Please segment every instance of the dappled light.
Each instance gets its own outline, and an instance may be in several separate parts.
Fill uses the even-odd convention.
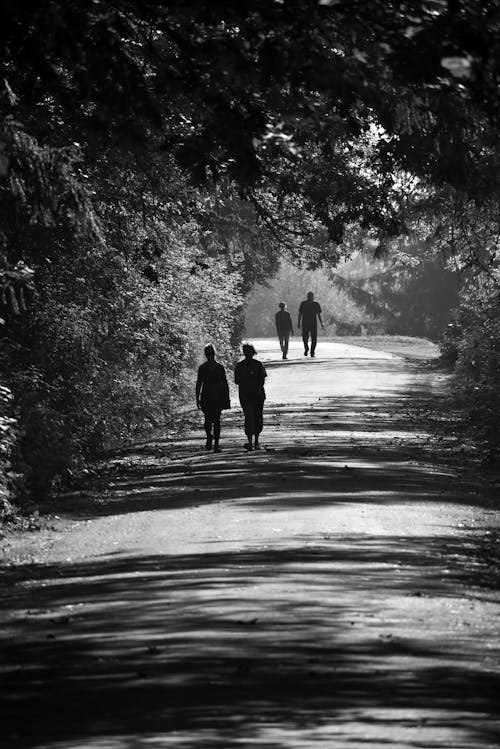
[[[452,735],[454,747],[488,746],[500,740],[496,697],[500,681],[494,665],[500,652],[492,623],[498,610],[499,570],[489,563],[499,537],[490,530],[494,504],[451,464],[453,437],[437,432],[445,382],[426,367],[405,365],[396,356],[355,363],[340,356],[304,375],[304,365],[283,369],[267,364],[275,383],[266,404],[263,449],[249,455],[241,447],[241,414],[224,415],[221,453],[206,452],[201,428],[184,437],[155,438],[122,451],[91,494],[61,496],[60,501],[77,525],[50,562],[35,561],[4,569],[6,622],[2,634],[8,656],[3,669],[6,733],[13,746],[43,749],[160,746],[199,749],[256,745],[273,749],[314,746],[420,747],[446,745]],[[339,374],[351,385],[349,399],[334,391],[311,398],[327,367],[329,388]],[[121,522],[129,529],[119,543],[113,540]],[[281,392],[298,398],[281,406]],[[447,444],[439,461],[439,441]]]
[[[498,1],[396,0],[246,0],[242,2],[41,1],[3,3],[0,24],[0,640],[0,747],[8,749],[486,749],[500,746],[500,646],[498,640],[500,549],[498,506],[500,439],[500,15]]]
[[[224,416],[222,440],[224,453],[201,455],[204,440],[196,432],[183,439],[154,439],[131,449],[115,462],[119,475],[106,489],[105,498],[99,492],[82,504],[80,497],[62,496],[65,509],[90,518],[95,514],[195,507],[224,500],[269,512],[277,509],[325,507],[348,503],[404,504],[410,502],[488,504],[487,498],[471,494],[467,480],[451,481],[454,475],[448,464],[455,453],[459,462],[463,456],[463,446],[456,436],[446,431],[436,432],[440,410],[444,409],[443,382],[422,365],[410,367],[396,357],[360,363],[356,360],[344,360],[342,356],[326,362],[307,362],[309,369],[303,375],[302,362],[281,372],[268,363],[269,381],[263,449],[250,457],[241,453],[242,438],[238,436],[238,414]],[[298,400],[296,404],[280,405],[284,393]],[[333,381],[336,393],[346,387],[351,389],[349,396],[331,394]],[[305,407],[301,401],[311,399],[311,394],[317,397]],[[443,466],[439,467],[441,451]]]
[[[18,734],[18,746],[93,745],[94,737],[124,735],[133,747],[134,735],[155,739],[185,734],[185,747],[205,747],[206,731],[213,731],[221,746],[231,746],[238,736],[262,738],[276,730],[271,747],[287,746],[287,730],[307,743],[308,733],[348,740],[354,721],[358,731],[373,729],[373,742],[403,715],[407,732],[415,737],[426,724],[432,732],[452,718],[461,721],[465,743],[483,739],[489,728],[499,737],[484,715],[496,711],[497,674],[474,669],[474,652],[464,651],[456,622],[467,636],[476,603],[487,596],[493,582],[469,566],[476,539],[450,546],[448,537],[319,537],[312,534],[289,548],[248,548],[235,552],[133,557],[123,552],[117,557],[71,564],[44,565],[32,569],[30,608],[26,610],[24,596],[14,594],[7,600],[11,630],[21,629],[23,636],[11,650],[4,674],[10,729]],[[410,596],[417,605],[417,618],[428,626],[443,605],[450,614],[430,638],[425,628],[417,633],[402,614],[401,602]],[[31,715],[31,727],[19,722],[21,715]],[[489,644],[493,656],[498,644],[492,639]],[[36,740],[41,725],[44,743]]]

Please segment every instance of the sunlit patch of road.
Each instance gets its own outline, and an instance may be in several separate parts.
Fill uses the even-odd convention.
[[[322,360],[339,359],[346,358],[351,359],[386,360],[395,358],[394,354],[358,346],[337,342],[326,341],[319,338],[315,355],[315,361],[311,361],[311,356],[304,357],[304,348],[301,338],[291,338],[289,348],[288,361],[292,362],[306,360],[313,364]],[[282,357],[277,339],[269,338],[259,338],[251,340],[263,361],[282,361]]]
[[[277,339],[255,339],[254,344],[258,352],[257,357],[265,363],[268,373],[266,391],[268,405],[293,403],[298,404],[315,404],[328,398],[338,398],[343,400],[341,406],[342,412],[349,408],[350,398],[373,400],[366,404],[368,408],[376,403],[379,408],[381,397],[400,399],[403,392],[410,392],[417,379],[421,388],[421,376],[416,378],[404,359],[391,353],[337,342],[319,341],[315,359],[303,355],[302,341],[293,340],[290,347],[289,359],[282,360]],[[429,377],[426,387],[431,383]]]

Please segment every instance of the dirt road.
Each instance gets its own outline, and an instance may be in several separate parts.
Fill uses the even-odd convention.
[[[145,444],[117,463],[116,478],[99,491],[92,504],[30,539],[11,539],[3,552],[23,562],[4,569],[2,644],[7,654],[2,667],[2,747],[133,749],[137,747],[302,749],[421,748],[483,749],[500,746],[499,581],[492,573],[492,560],[498,559],[498,525],[493,499],[480,491],[470,475],[440,459],[444,437],[430,436],[414,414],[442,406],[446,378],[433,369],[384,352],[320,342],[317,359],[304,358],[298,342],[292,345],[289,362],[277,359],[274,340],[256,342],[269,371],[263,451],[245,454],[239,409],[225,417],[222,454],[204,453],[200,428],[181,440],[166,439]]]

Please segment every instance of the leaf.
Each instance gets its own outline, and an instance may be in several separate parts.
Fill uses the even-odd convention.
[[[451,74],[453,76],[457,78],[472,78],[472,62],[471,58],[465,57],[445,57],[441,59],[441,66],[447,69]]]
[[[364,63],[368,63],[368,58],[367,54],[361,51],[357,48],[353,48],[353,56],[358,60]]]
[[[424,27],[420,25],[416,26],[411,26],[407,27],[404,33],[405,37],[411,39],[415,36],[421,31],[422,31]]]

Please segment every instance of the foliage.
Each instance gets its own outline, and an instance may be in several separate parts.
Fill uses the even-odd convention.
[[[425,337],[437,342],[443,334],[450,319],[452,308],[458,304],[460,280],[458,274],[446,258],[432,246],[410,238],[393,241],[388,256],[373,262],[357,256],[333,274],[334,281],[350,295],[356,303],[363,306],[367,312],[378,317],[385,333]]]
[[[322,319],[330,334],[347,334],[373,332],[384,332],[384,322],[367,313],[363,305],[355,302],[349,292],[341,288],[339,284],[326,269],[320,270],[311,270],[300,268],[284,260],[277,275],[266,285],[255,287],[247,299],[246,310],[246,335],[251,337],[256,336],[274,336],[276,332],[274,316],[278,309],[278,304],[281,300],[286,303],[295,327],[297,320],[299,306],[309,290],[313,291],[322,308]]]
[[[498,454],[500,446],[500,318],[499,314],[500,296],[500,244],[499,202],[493,199],[481,204],[467,205],[461,196],[455,196],[449,214],[454,219],[445,227],[441,223],[439,230],[440,240],[453,254],[454,262],[464,280],[460,300],[442,346],[444,358],[455,367],[455,390],[466,417],[476,433],[485,443],[491,458]]]
[[[470,280],[465,290],[462,302],[456,314],[456,319],[448,335],[448,348],[452,344],[455,350],[456,364],[455,388],[461,405],[476,434],[488,444],[490,457],[495,456],[500,448],[500,319],[498,313],[500,301],[500,288],[490,281],[479,277]]]
[[[12,486],[14,482],[14,477],[12,471],[12,452],[17,437],[16,426],[16,421],[12,414],[12,393],[7,387],[0,385],[0,522],[2,521],[12,513],[11,494]]]
[[[227,264],[218,258],[206,260],[202,276],[190,273],[198,251],[196,225],[188,225],[176,231],[160,227],[156,242],[163,244],[158,283],[151,283],[134,263],[106,247],[90,247],[71,258],[62,257],[39,269],[37,297],[23,333],[22,351],[10,349],[12,366],[11,383],[18,404],[23,433],[21,443],[23,457],[33,492],[40,498],[49,491],[54,477],[75,468],[78,463],[119,442],[137,428],[162,423],[175,412],[185,398],[194,366],[204,340],[214,340],[223,358],[229,356],[232,313],[239,302],[236,276],[227,274]],[[54,267],[57,272],[57,284],[53,280]]]
[[[0,27],[0,259],[2,375],[13,393],[20,438],[18,453],[34,490],[42,497],[50,488],[53,479],[142,423],[155,423],[174,410],[186,388],[202,341],[212,337],[227,357],[242,330],[243,296],[275,270],[283,253],[308,267],[334,266],[351,253],[345,232],[356,225],[383,249],[397,236],[414,229],[415,215],[431,215],[437,247],[454,221],[445,219],[452,195],[461,200],[471,218],[477,206],[498,200],[499,20],[494,1],[467,4],[450,0],[417,0],[413,3],[312,0],[181,3],[44,0],[16,3],[6,0]],[[336,296],[327,303],[340,316],[339,300],[352,318],[371,319],[346,278],[338,276]],[[419,293],[426,279],[407,270],[399,274],[401,297],[410,300],[409,287]],[[454,253],[487,276],[489,252],[459,250]],[[414,316],[416,295],[404,314]],[[434,217],[444,214],[440,231]],[[360,288],[366,301],[372,289]]]
[[[323,318],[333,334],[340,335],[390,334],[428,337],[436,342],[441,338],[450,319],[452,309],[458,302],[459,281],[457,272],[449,268],[447,263],[435,250],[422,248],[419,243],[400,240],[394,243],[389,257],[374,258],[365,252],[357,251],[347,260],[339,264],[335,270],[309,270],[283,261],[278,275],[268,284],[256,287],[247,298],[247,331],[249,335],[274,335],[274,311],[281,298],[287,303],[294,318],[302,300],[309,289],[314,291],[324,310]]]
[[[490,141],[498,118],[499,24],[494,2],[468,4],[443,0],[421,0],[408,5],[384,0],[339,2],[305,0],[277,3],[251,0],[241,3],[161,3],[118,0],[112,6],[101,0],[86,5],[72,0],[47,0],[17,4],[10,0],[4,10],[0,44],[8,100],[16,103],[31,134],[59,145],[68,131],[88,141],[104,133],[129,144],[152,140],[189,172],[195,184],[236,183],[259,217],[284,239],[307,237],[320,225],[327,231],[322,255],[329,257],[342,237],[344,226],[358,220],[383,235],[399,233],[405,223],[397,208],[399,187],[393,173],[402,167],[428,180],[468,191],[478,189],[476,174],[493,173],[497,155]]]

